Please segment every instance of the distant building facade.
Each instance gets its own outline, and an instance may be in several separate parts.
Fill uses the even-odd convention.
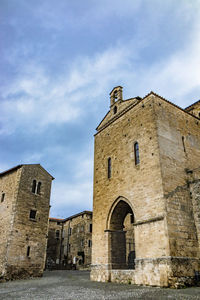
[[[0,173],[0,256],[0,280],[6,280],[20,278],[25,278],[31,276],[42,276],[45,264],[48,227],[49,208],[51,187],[53,178],[40,164],[25,164],[19,165],[7,171]]]
[[[143,98],[137,97],[123,100],[122,87],[118,86],[114,88],[110,94],[110,108],[107,114],[97,128],[95,136],[94,174],[93,222],[91,279],[95,281],[127,282],[135,284],[177,287],[195,284],[200,272],[200,100],[185,109],[179,107],[153,92]]]
[[[57,268],[80,269],[89,268],[91,263],[92,236],[92,211],[84,211],[68,218],[64,219],[49,218],[49,223],[48,240],[47,249],[46,268]]]

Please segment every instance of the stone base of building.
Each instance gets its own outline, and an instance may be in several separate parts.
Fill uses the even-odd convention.
[[[34,267],[26,269],[27,268],[18,268],[15,266],[9,266],[4,273],[0,277],[0,282],[4,282],[10,280],[25,279],[33,277],[39,277],[43,276],[43,270],[39,269]]]
[[[140,285],[157,286],[161,287],[182,288],[182,287],[198,285],[200,284],[200,260],[193,258],[169,257],[164,258],[148,259],[135,259],[135,269],[133,270],[128,269],[126,270],[118,269],[120,270],[114,270],[108,265],[92,265],[91,270],[90,277],[92,281],[109,282],[123,283]]]

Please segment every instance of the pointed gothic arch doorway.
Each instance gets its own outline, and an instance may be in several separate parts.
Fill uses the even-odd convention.
[[[110,240],[109,254],[110,260],[111,269],[135,269],[135,249],[134,226],[133,227],[134,220],[134,215],[133,211],[131,207],[126,200],[118,199],[114,204],[111,209],[110,214],[108,220],[108,224]]]

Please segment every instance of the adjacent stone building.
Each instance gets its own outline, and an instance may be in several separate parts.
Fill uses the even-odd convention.
[[[95,281],[109,281],[133,283],[141,285],[151,285],[173,287],[194,284],[200,271],[200,118],[200,100],[185,109],[181,108],[152,92],[143,98],[137,97],[123,101],[122,87],[118,86],[110,92],[110,110],[99,125],[95,134],[94,165],[93,231],[92,264],[91,279]]]
[[[51,185],[53,178],[40,164],[22,164],[1,173],[0,174],[0,255],[0,280],[6,280],[18,278],[23,278],[31,276],[41,276],[44,270],[46,254],[47,234],[48,226],[49,208]]]
[[[48,244],[47,247],[47,255],[46,268],[66,268],[83,269],[90,268],[91,260],[92,234],[92,211],[84,211],[82,212],[64,219],[49,218]]]

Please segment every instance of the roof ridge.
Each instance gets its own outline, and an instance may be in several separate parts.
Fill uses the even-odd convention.
[[[152,91],[146,95],[142,100],[143,100],[149,96],[153,94],[154,96],[158,97],[168,103],[181,110],[182,111],[195,118],[198,120],[199,120],[199,118],[185,110],[185,109],[170,101],[156,93]]]
[[[20,164],[13,167],[2,172],[0,172],[0,176],[4,176],[3,175],[16,170],[24,166],[34,166],[32,165],[38,166],[43,169],[46,173],[52,177],[52,180],[55,179],[40,163],[38,164]]]
[[[61,219],[57,218],[49,217],[49,221],[51,218],[53,220],[57,220],[65,222],[69,220],[84,214],[91,214],[94,212],[87,210],[85,210],[81,212],[70,216],[66,218]]]

